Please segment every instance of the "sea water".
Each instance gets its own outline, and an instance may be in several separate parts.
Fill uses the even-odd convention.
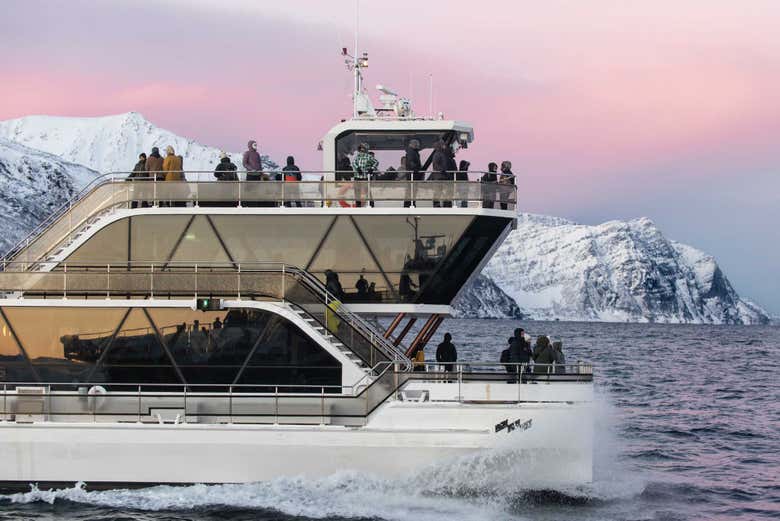
[[[365,519],[453,521],[518,519],[541,520],[601,520],[780,519],[780,327],[766,327],[447,320],[431,343],[431,353],[445,331],[451,332],[461,359],[496,361],[514,327],[522,326],[533,336],[545,334],[563,341],[568,364],[581,360],[594,362],[597,394],[594,482],[585,486],[561,489],[538,488],[513,478],[511,469],[492,473],[496,462],[485,456],[468,458],[394,481],[344,471],[320,480],[286,479],[240,485],[174,487],[160,486],[147,489],[88,492],[79,487],[62,490],[37,490],[0,497],[0,520],[10,519],[245,520]]]

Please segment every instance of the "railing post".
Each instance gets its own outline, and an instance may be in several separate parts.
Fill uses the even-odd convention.
[[[282,297],[281,299],[283,303],[286,299],[286,277],[285,264],[282,264],[282,275],[281,286],[282,292],[281,290]]]
[[[154,298],[154,283],[153,285],[154,279],[154,264],[150,264],[150,298]]]
[[[65,263],[63,267],[63,299],[67,299],[67,263]]]
[[[198,266],[196,263],[194,267],[195,279],[195,289],[194,287],[195,299],[199,298],[198,297]]]
[[[198,207],[199,205],[199,174],[196,174],[195,185],[195,192],[194,207]]]
[[[275,395],[275,409],[274,424],[278,426],[278,418],[279,414],[278,409],[279,411],[278,402],[279,398],[278,397],[278,386],[276,386],[274,391]]]
[[[229,410],[228,423],[230,424],[234,423],[232,418],[233,414],[232,393],[232,385],[230,385],[229,388]]]
[[[459,403],[462,403],[463,399],[462,388],[462,371],[463,367],[462,364],[458,364],[458,399]]]
[[[3,384],[3,422],[7,421],[7,384]]]
[[[137,403],[138,407],[137,412],[137,423],[141,423],[141,385],[138,385],[137,392],[137,399],[138,397]]]
[[[325,425],[325,398],[324,387],[325,386],[321,387],[321,425]]]
[[[183,388],[183,417],[182,422],[186,424],[187,422],[187,385],[185,384]]]
[[[237,181],[238,189],[238,199],[237,204],[238,202],[238,207],[240,207],[242,206],[241,195],[241,191],[242,183],[239,176],[239,180]]]
[[[107,277],[106,284],[106,300],[110,299],[110,264],[107,264],[106,279]]]
[[[237,299],[241,301],[241,265],[240,262],[237,266]]]

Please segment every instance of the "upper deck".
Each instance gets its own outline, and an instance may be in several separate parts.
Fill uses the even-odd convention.
[[[515,222],[515,185],[478,182],[483,172],[470,172],[468,181],[406,181],[370,179],[366,181],[209,181],[213,173],[187,172],[187,181],[127,180],[127,174],[111,174],[100,178],[38,227],[32,235],[13,248],[3,261],[6,269],[44,271],[79,264],[166,263],[183,262],[195,264],[222,262],[237,267],[244,262],[282,262],[306,268],[326,283],[334,273],[342,289],[342,300],[356,304],[360,311],[379,311],[378,305],[395,305],[381,312],[401,312],[400,304],[448,306],[467,279],[481,267]],[[303,172],[303,178],[326,177],[326,172]]]

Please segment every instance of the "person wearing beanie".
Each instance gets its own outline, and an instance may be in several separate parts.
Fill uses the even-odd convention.
[[[294,183],[300,182],[302,179],[300,168],[295,164],[295,160],[293,156],[288,156],[286,160],[286,166],[282,167],[281,178],[286,184],[285,188],[286,200],[283,206],[291,207],[294,203],[298,208],[302,207],[302,204],[300,200],[295,200],[299,194],[298,188]]]
[[[223,151],[220,154],[220,161],[214,172],[214,177],[219,181],[238,181],[237,171],[237,167],[231,160],[227,153]]]
[[[149,176],[154,178],[159,181],[164,180],[163,167],[163,159],[160,154],[158,147],[153,147],[149,156],[146,160],[145,169]]]

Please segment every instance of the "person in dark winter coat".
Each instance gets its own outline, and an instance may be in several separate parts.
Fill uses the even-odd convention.
[[[436,361],[443,365],[444,370],[448,372],[453,372],[455,367],[454,363],[457,361],[457,351],[454,345],[451,341],[452,337],[450,333],[445,333],[443,341],[438,345],[436,353]]]
[[[353,175],[353,168],[350,160],[348,156],[345,152],[341,151],[338,155],[338,161],[337,159],[335,178],[336,181],[348,181],[352,179]]]
[[[420,143],[416,138],[409,141],[406,150],[405,171],[407,172],[406,179],[410,181],[420,181],[424,179],[424,174],[422,171],[422,165],[419,152],[420,147]],[[410,200],[406,200],[404,203],[404,207],[409,207],[413,205],[414,201]],[[413,195],[415,188],[412,182],[409,190]]]
[[[552,365],[555,360],[555,352],[547,336],[538,336],[533,352],[534,366],[534,374],[547,374],[552,372]]]
[[[457,171],[455,174],[455,179],[458,183],[457,192],[460,199],[460,207],[464,208],[468,206],[469,192],[469,186],[466,184],[461,184],[469,181],[468,175],[468,171],[470,167],[470,162],[465,160],[461,160],[458,166]]]
[[[220,161],[216,167],[213,175],[217,181],[238,181],[237,167],[231,160],[227,153],[223,151],[220,154]],[[198,205],[205,207],[232,207],[236,206],[237,202],[230,202],[223,197],[221,201],[200,201]]]
[[[501,165],[501,174],[499,177],[499,184],[502,185],[501,192],[499,195],[501,208],[503,210],[508,210],[508,205],[509,193],[508,188],[502,188],[515,185],[515,178],[511,169],[512,165],[510,161],[503,161]]]
[[[290,183],[285,185],[284,190],[286,200],[283,205],[291,208],[294,203],[296,207],[302,207],[302,204],[300,200],[296,200],[299,196],[299,191],[298,186],[293,184],[302,181],[302,175],[299,167],[295,164],[295,160],[293,156],[288,156],[286,160],[286,166],[282,168],[281,179],[286,183]]]
[[[511,346],[515,339],[514,337],[509,337],[507,342],[509,346],[501,352],[500,357],[500,363],[504,364],[505,370],[509,378],[508,383],[515,383],[515,376],[517,373],[517,367],[511,364]]]
[[[131,174],[127,177],[130,179],[141,179],[147,177],[146,172],[146,163],[147,157],[145,153],[140,153],[138,162],[135,165]]]
[[[238,181],[237,166],[233,163],[228,155],[224,151],[220,153],[220,162],[215,169],[214,176],[218,181]]]
[[[343,289],[339,280],[338,274],[331,270],[325,270],[326,284],[326,288],[329,293],[334,297],[340,301],[344,301],[344,294]]]
[[[449,162],[447,150],[447,146],[443,140],[439,140],[436,144],[436,147],[432,157],[432,171],[427,180],[437,182],[433,189],[435,195],[433,201],[433,207],[442,207],[442,200],[446,198],[446,191],[443,183],[447,180],[448,175],[447,173]]]
[[[488,166],[488,172],[481,177],[483,201],[483,208],[494,208],[496,196],[497,171],[498,167],[497,163],[491,162]]]
[[[148,176],[153,177],[158,181],[164,181],[163,166],[164,161],[160,154],[158,147],[153,147],[149,156],[146,161],[145,169]]]
[[[139,156],[139,160],[134,167],[132,172],[128,177],[128,181],[144,181],[149,180],[148,174],[146,172],[146,161],[147,157],[145,153],[141,153]],[[131,208],[136,208],[140,205],[136,199],[131,202]],[[140,202],[141,207],[146,207],[151,206],[146,201]]]

